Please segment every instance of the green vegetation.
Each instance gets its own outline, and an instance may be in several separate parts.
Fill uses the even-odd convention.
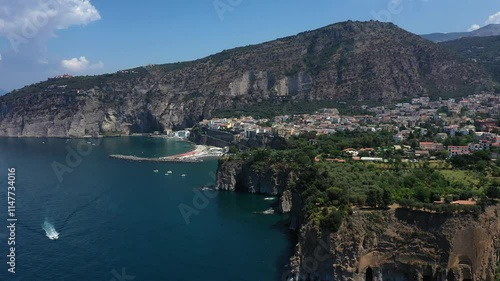
[[[236,117],[247,116],[252,116],[255,118],[271,118],[277,115],[300,114],[310,113],[315,111],[321,108],[329,107],[333,107],[337,106],[337,102],[330,101],[312,102],[288,102],[280,104],[267,101],[265,101],[256,105],[247,106],[239,108],[224,110],[215,111],[213,115],[222,118]]]
[[[495,281],[500,281],[500,261],[498,262],[497,263],[497,267],[495,271]]]
[[[458,155],[453,157],[448,160],[455,168],[462,169],[471,169],[479,171],[484,171],[488,166],[490,161],[490,157],[489,152],[485,151],[477,151],[473,153],[468,155]]]
[[[348,147],[360,148],[365,147],[387,147],[391,142],[391,135],[387,133],[353,132],[344,132],[332,135],[317,136],[312,132],[289,140],[278,150],[260,148],[232,154],[229,159],[238,159],[246,161],[252,169],[259,173],[268,171],[271,166],[280,170],[289,169],[298,177],[291,189],[301,195],[306,216],[318,224],[334,231],[338,229],[343,218],[351,214],[353,207],[386,209],[394,203],[399,203],[400,207],[444,213],[465,213],[478,216],[487,205],[494,203],[500,198],[500,182],[478,171],[476,166],[465,165],[458,169],[442,170],[434,169],[427,161],[415,167],[397,159],[397,154],[391,154],[384,150],[374,151],[391,159],[385,163],[368,163],[349,159],[344,163],[313,160],[322,155],[333,157],[346,156],[342,150]],[[479,202],[475,205],[453,205],[448,203],[458,200],[469,200],[471,197]],[[495,163],[487,163],[489,169]]]
[[[362,102],[350,100],[342,101],[333,101],[323,100],[321,101],[286,101],[282,103],[277,103],[269,101],[264,101],[256,105],[245,106],[228,109],[218,110],[213,113],[213,116],[221,118],[228,118],[246,116],[251,116],[255,118],[272,118],[278,115],[309,114],[323,108],[337,108],[342,115],[366,115],[370,114],[366,110],[362,109],[362,105],[371,106],[377,106],[382,104],[371,100]]]
[[[494,81],[500,82],[500,65],[499,63],[500,59],[499,55],[500,51],[500,36],[491,36],[487,37],[471,37],[440,43],[445,47],[449,48],[463,57],[470,60],[474,60],[483,65],[492,73]]]
[[[479,175],[472,171],[460,170],[447,169],[445,170],[441,170],[440,173],[449,181],[453,183],[459,184],[462,183],[469,185],[475,185],[479,184]]]

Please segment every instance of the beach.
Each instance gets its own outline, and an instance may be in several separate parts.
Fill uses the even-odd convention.
[[[220,157],[224,155],[224,149],[216,147],[209,146],[203,145],[195,145],[194,150],[185,153],[179,154],[163,157],[150,158],[133,156],[134,155],[125,155],[115,154],[109,155],[110,158],[126,160],[132,161],[151,162],[185,162],[192,163],[201,162],[204,160],[201,158],[216,158]]]

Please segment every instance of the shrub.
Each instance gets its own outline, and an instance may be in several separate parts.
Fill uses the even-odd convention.
[[[496,186],[489,186],[486,190],[485,194],[490,198],[495,199],[500,199],[500,188]]]

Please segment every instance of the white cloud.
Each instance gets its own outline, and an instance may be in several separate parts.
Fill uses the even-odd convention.
[[[21,45],[40,42],[45,43],[51,38],[55,37],[55,31],[59,29],[65,29],[75,25],[85,25],[93,21],[99,20],[101,17],[97,9],[91,4],[90,0],[26,0],[20,1],[4,0],[0,0],[0,36],[6,37],[10,42],[13,49],[17,52]]]
[[[500,24],[500,11],[488,17],[487,21],[485,23],[486,25],[491,24]]]
[[[473,24],[467,31],[469,32],[474,31],[481,28],[480,27],[478,24]]]
[[[0,0],[0,37],[5,37],[10,43],[10,49],[7,49],[2,53],[11,52],[12,56],[19,55],[32,57],[32,61],[36,62],[38,58],[47,56],[47,44],[50,39],[56,37],[55,32],[60,29],[65,29],[75,25],[85,25],[91,22],[101,19],[101,16],[95,7],[91,4],[90,0],[24,0],[20,1],[4,0]]]
[[[87,70],[99,69],[104,67],[104,63],[101,61],[97,62],[99,63],[92,64],[87,60],[85,56],[82,56],[78,58],[73,58],[66,60],[62,60],[61,62],[61,66],[65,69],[71,72],[81,72]]]
[[[0,85],[11,89],[29,83],[44,80],[48,77],[60,74],[61,68],[61,58],[56,55],[51,55],[48,49],[48,42],[56,37],[58,30],[70,28],[74,26],[86,25],[102,18],[96,7],[92,4],[92,0],[0,0],[0,41],[4,38],[9,44],[6,48],[0,49],[2,56],[0,67]],[[103,67],[100,63],[86,67]]]

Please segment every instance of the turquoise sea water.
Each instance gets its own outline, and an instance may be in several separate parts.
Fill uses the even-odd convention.
[[[272,202],[264,200],[264,196],[228,192],[200,191],[199,186],[214,184],[217,160],[209,160],[202,163],[164,163],[130,162],[108,158],[108,154],[125,154],[146,157],[157,157],[182,153],[192,149],[189,143],[156,138],[126,137],[84,140],[0,138],[0,280],[100,280],[104,281],[207,280],[280,280],[291,252],[289,235],[286,229],[284,216],[258,214],[269,208]],[[8,239],[7,218],[7,168],[16,168],[16,274],[7,272]],[[50,240],[42,226],[52,225],[59,234],[59,240]],[[179,209],[180,207],[194,212],[186,221]]]

